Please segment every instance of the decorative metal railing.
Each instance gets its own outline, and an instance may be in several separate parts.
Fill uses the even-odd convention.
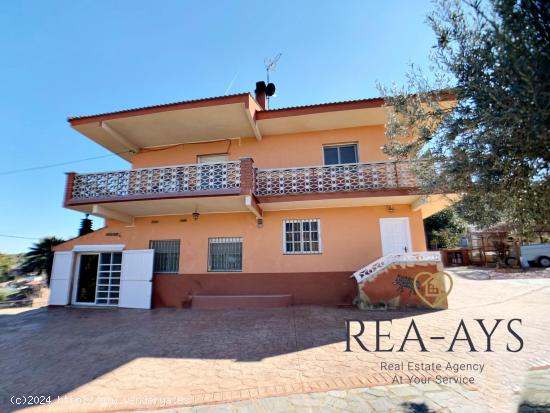
[[[412,170],[412,164],[408,162],[375,162],[371,163],[344,164],[325,166],[267,169],[257,169],[256,174],[255,194],[259,196],[337,192],[405,188],[418,187],[417,182]]]
[[[77,174],[75,175],[70,196],[72,200],[80,200],[100,198],[109,198],[139,195],[170,194],[240,188],[241,182],[240,160],[222,163],[206,164],[195,164],[166,167],[136,169],[99,173]]]
[[[352,276],[360,283],[365,280],[372,277],[392,264],[399,263],[437,262],[441,262],[441,255],[439,251],[428,251],[424,252],[397,253],[385,255],[370,263],[366,266],[355,272]]]

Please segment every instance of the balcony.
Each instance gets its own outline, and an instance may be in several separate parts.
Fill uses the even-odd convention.
[[[213,164],[196,164],[154,168],[146,168],[98,173],[76,174],[69,178],[67,204],[77,204],[134,200],[212,195],[240,194],[241,184],[241,168],[240,161]]]
[[[251,212],[259,219],[264,211],[283,209],[401,204],[409,204],[416,208],[424,204],[410,162],[380,162],[292,168],[264,169],[255,168],[251,158],[243,158],[238,161],[208,164],[196,164],[83,174],[69,173],[67,182],[64,206],[83,212],[131,223],[136,216],[174,215],[196,212],[202,213],[235,212]]]
[[[237,194],[241,192],[241,161],[211,164],[195,164],[166,167],[137,169],[97,173],[73,174],[67,200],[69,204],[77,204],[171,197],[191,197],[195,196]],[[409,189],[418,187],[410,162],[376,162],[325,166],[267,169],[254,169],[255,184],[253,193],[257,196],[297,195],[302,194]]]
[[[412,164],[408,162],[376,162],[370,163],[346,164],[326,166],[270,169],[257,169],[255,176],[255,196],[273,196],[346,192],[409,189],[419,187],[412,171]]]

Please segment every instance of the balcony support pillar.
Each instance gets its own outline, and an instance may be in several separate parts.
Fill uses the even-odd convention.
[[[249,195],[245,196],[245,204],[247,208],[251,212],[255,215],[257,219],[261,219],[263,215],[263,212],[256,199],[254,195]]]
[[[241,195],[249,195],[254,193],[254,184],[255,176],[254,163],[253,158],[247,157],[240,159],[240,181]]]
[[[69,172],[67,173],[66,174],[66,186],[65,190],[63,206],[66,208],[72,198],[73,189],[74,185],[74,181],[76,173],[74,172]]]
[[[255,178],[255,171],[253,159],[249,157],[240,159],[240,180],[241,178],[240,187],[241,189],[240,194],[244,196],[245,205],[258,219],[262,218],[262,211],[258,204],[258,203],[254,194]]]

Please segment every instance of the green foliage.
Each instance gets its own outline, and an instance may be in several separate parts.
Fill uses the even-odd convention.
[[[9,279],[8,274],[11,269],[17,264],[19,257],[18,255],[10,254],[4,254],[0,253],[0,282],[7,281]]]
[[[427,18],[437,38],[432,55],[434,80],[429,81],[424,74],[413,67],[409,74],[407,87],[389,89],[381,88],[386,97],[386,105],[394,109],[386,127],[390,142],[384,150],[394,158],[423,159],[420,177],[426,192],[430,193],[435,191],[461,194],[464,198],[458,208],[468,221],[482,227],[504,221],[510,223],[518,235],[527,236],[533,234],[536,227],[550,227],[550,9],[544,0],[490,0],[486,2],[474,1],[443,0],[437,3],[436,11]]]
[[[452,207],[449,207],[430,217],[424,220],[426,233],[429,245],[433,248],[450,248],[458,246],[461,236],[465,234],[467,227],[466,223]]]
[[[24,255],[22,265],[22,270],[27,273],[35,272],[40,274],[46,272],[48,285],[50,279],[53,262],[53,253],[52,248],[56,245],[63,243],[65,240],[54,237],[48,237],[42,239],[31,247],[30,251]]]
[[[0,288],[0,302],[5,300],[9,295],[10,293],[10,289]]]

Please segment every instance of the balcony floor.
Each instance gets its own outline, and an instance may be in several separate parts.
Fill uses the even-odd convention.
[[[196,211],[202,214],[207,213],[249,212],[245,202],[246,196],[241,195],[225,196],[217,196],[186,198],[178,198],[128,201],[97,204],[92,203],[77,205],[67,205],[68,208],[98,216],[130,222],[133,217],[144,216],[179,215],[190,214]]]
[[[318,194],[303,194],[265,197],[258,197],[258,207],[251,207],[247,202],[248,195],[232,195],[201,197],[192,197],[139,200],[69,205],[67,207],[74,210],[105,218],[109,218],[129,223],[133,222],[133,217],[191,214],[196,211],[202,214],[219,213],[232,213],[251,212],[260,217],[261,211],[274,211],[324,208],[337,208],[369,206],[398,205],[410,205],[413,210],[420,210],[423,218],[430,216],[449,205],[449,199],[442,195],[431,195],[427,197],[413,193],[399,195],[383,191],[369,191],[369,193],[359,192],[345,192]]]
[[[265,211],[303,209],[328,208],[346,207],[369,206],[411,204],[418,200],[421,196],[415,195],[389,196],[381,191],[372,191],[370,197],[358,192],[321,194],[303,194],[277,197],[273,196],[269,197],[260,197],[260,207]],[[323,197],[323,195],[329,195],[329,197]]]

